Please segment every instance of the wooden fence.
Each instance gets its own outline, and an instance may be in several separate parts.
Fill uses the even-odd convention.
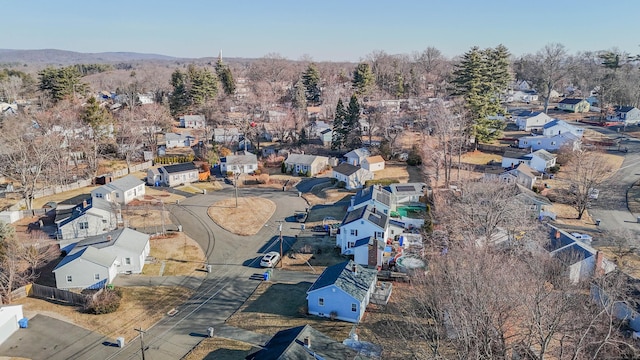
[[[28,294],[28,296],[42,299],[59,301],[81,306],[85,306],[90,300],[95,298],[102,290],[102,289],[92,295],[86,295],[64,290],[37,284],[32,284],[31,290]]]

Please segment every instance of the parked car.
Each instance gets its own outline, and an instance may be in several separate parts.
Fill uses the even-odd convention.
[[[260,266],[263,267],[273,267],[277,264],[280,259],[280,255],[278,252],[272,251],[273,252],[269,252],[263,256],[260,262]]]
[[[592,200],[598,199],[599,194],[599,190],[594,188],[590,188],[592,189],[589,189],[589,193],[588,195],[589,199],[594,199]]]
[[[583,242],[587,243],[591,243],[592,239],[593,240],[591,236],[586,234],[576,233],[575,232],[570,234],[577,239]]]
[[[302,223],[306,222],[306,220],[308,215],[309,214],[305,212],[305,213],[300,212],[296,214],[296,221]]]

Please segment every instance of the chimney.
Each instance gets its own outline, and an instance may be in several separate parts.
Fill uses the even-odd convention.
[[[83,200],[83,209],[87,207],[88,206],[87,201],[88,200]]]
[[[351,207],[353,207],[355,202],[355,196],[352,196],[351,199]]]
[[[357,265],[356,263],[352,263],[352,269],[351,269],[354,274],[357,275]]]
[[[375,214],[376,214],[376,208],[377,207],[373,206],[372,213]]]
[[[605,274],[605,270],[603,265],[604,257],[603,253],[601,251],[597,251],[596,253],[595,266],[595,276],[598,277],[602,276]]]
[[[310,336],[309,338],[308,336],[304,338],[304,346],[309,349],[311,348],[311,343]]]
[[[110,235],[107,236],[107,241],[111,241],[112,240],[112,236]]]

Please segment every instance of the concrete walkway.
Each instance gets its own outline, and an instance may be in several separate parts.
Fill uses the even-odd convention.
[[[268,342],[271,337],[270,336],[254,332],[231,326],[224,324],[222,324],[214,328],[214,336],[216,337],[229,339],[244,342],[252,345],[258,347],[262,347]]]

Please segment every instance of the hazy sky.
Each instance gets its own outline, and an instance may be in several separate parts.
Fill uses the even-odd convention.
[[[535,52],[552,41],[564,44],[570,52],[616,48],[635,54],[640,53],[637,25],[640,12],[640,0],[597,1],[593,0],[536,0],[532,1],[506,0],[319,0],[315,1],[295,0],[114,0],[102,1],[56,0],[4,0],[3,15],[0,21],[0,49],[42,49],[49,48],[85,52],[125,51],[162,54],[179,57],[199,57],[216,56],[221,48],[225,57],[261,57],[269,53],[277,53],[289,59],[298,59],[305,54],[318,61],[356,61],[377,50],[383,50],[390,54],[407,54],[433,46],[448,56],[460,55],[473,46],[490,47],[503,43],[514,55]]]

